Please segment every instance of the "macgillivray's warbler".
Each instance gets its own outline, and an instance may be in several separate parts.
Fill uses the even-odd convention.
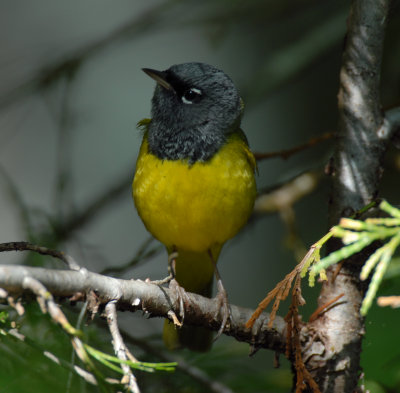
[[[233,82],[223,71],[204,63],[191,62],[172,66],[164,72],[146,68],[142,70],[157,82],[152,101],[152,119],[140,122],[144,129],[143,139],[136,165],[133,187],[133,196],[137,211],[148,231],[165,246],[172,262],[174,279],[183,290],[211,297],[213,276],[216,274],[218,292],[223,320],[220,331],[224,329],[229,317],[229,302],[215,265],[222,247],[227,240],[235,236],[248,219],[252,211],[256,193],[255,173],[256,163],[240,125],[243,108],[242,101]],[[212,342],[212,332],[202,327],[183,326],[177,330],[170,321],[165,321],[163,337],[167,347],[171,349],[182,347],[200,351],[209,349]]]

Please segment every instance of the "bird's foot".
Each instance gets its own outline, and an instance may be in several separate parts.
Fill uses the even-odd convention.
[[[220,315],[222,318],[222,320],[220,328],[217,334],[214,339],[214,341],[218,339],[224,331],[226,327],[231,316],[231,312],[228,299],[227,293],[220,279],[218,279],[217,282],[217,293],[216,298],[218,301],[219,305],[218,316]]]
[[[180,324],[182,325],[184,320],[185,314],[185,308],[189,303],[190,305],[190,299],[187,293],[183,287],[179,285],[179,284],[175,278],[174,278],[170,281],[169,286],[169,288],[171,291],[176,301],[174,303],[178,302],[178,308],[180,320]]]
[[[169,283],[173,280],[173,276],[174,275],[170,274],[168,276],[163,279],[159,280],[155,280],[149,281],[151,283],[157,285],[163,285]]]
[[[149,281],[153,284],[158,285],[163,285],[169,283],[173,280],[174,280],[175,274],[175,266],[176,258],[178,257],[178,253],[179,252],[175,251],[168,255],[168,269],[169,275],[163,279],[159,280]]]

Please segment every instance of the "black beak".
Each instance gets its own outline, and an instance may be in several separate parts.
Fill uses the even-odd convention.
[[[173,90],[173,89],[170,83],[166,81],[166,73],[163,71],[159,71],[152,69],[146,68],[142,68],[143,71],[149,76],[153,79],[161,86],[168,90]]]

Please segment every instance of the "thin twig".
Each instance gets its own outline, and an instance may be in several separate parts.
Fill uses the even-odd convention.
[[[321,171],[310,171],[301,174],[271,190],[263,192],[257,197],[254,207],[254,214],[268,214],[278,212],[291,207],[302,198],[315,190],[321,177]]]
[[[274,158],[279,158],[286,159],[293,155],[297,153],[313,146],[323,141],[334,138],[334,133],[328,132],[319,136],[312,138],[305,143],[295,147],[288,149],[272,152],[266,153],[254,152],[254,155],[257,161]]]
[[[325,311],[334,303],[342,297],[344,296],[344,293],[342,293],[340,294],[328,302],[322,305],[315,310],[309,318],[309,322],[313,322],[314,321]]]
[[[82,342],[79,337],[82,333],[71,325],[59,306],[55,302],[53,296],[41,282],[32,276],[25,274],[22,279],[21,288],[30,291],[34,293],[41,308],[43,313],[48,313],[55,322],[61,325],[64,330],[71,336],[71,343],[79,359],[92,371],[97,383],[103,392],[105,391],[104,382],[106,380],[97,370],[87,353]],[[77,272],[68,270],[68,272]]]
[[[78,270],[81,268],[74,259],[74,258],[64,253],[64,252],[51,249],[26,242],[10,242],[8,243],[0,243],[0,252],[11,251],[32,251],[38,253],[42,255],[48,255],[53,257],[62,261],[72,270]]]
[[[55,363],[77,374],[81,377],[87,382],[93,385],[97,385],[97,381],[93,374],[87,371],[76,365],[73,365],[70,363],[52,353],[48,352],[48,351],[41,348],[39,346],[36,342],[30,339],[21,333],[16,329],[11,329],[6,332],[13,337],[25,343],[31,347],[41,352],[43,356]]]
[[[121,330],[122,333],[125,338],[125,341],[130,342],[141,349],[148,354],[149,354],[164,362],[176,362],[178,369],[195,380],[203,385],[208,390],[215,393],[234,393],[231,389],[217,380],[210,378],[204,371],[193,365],[186,362],[182,357],[168,351],[153,347],[149,342],[132,336],[131,331]]]
[[[136,358],[131,354],[129,350],[126,346],[120,333],[117,321],[116,302],[114,299],[106,304],[105,311],[109,328],[112,338],[112,342],[114,349],[116,355],[119,359],[124,361],[129,360],[136,362]],[[128,387],[129,391],[136,393],[141,393],[139,388],[135,377],[131,369],[128,364],[121,363],[121,367],[124,373],[124,377],[121,382]]]
[[[84,315],[85,315],[87,309],[88,303],[87,299],[82,306],[77,319],[76,328],[78,330],[80,330]],[[69,393],[71,388],[72,380],[72,372],[70,372],[68,376],[67,382],[66,385],[66,392]],[[75,362],[75,355],[76,355],[74,350],[72,350],[71,353],[70,364],[74,364]]]
[[[3,179],[5,183],[5,187],[2,189],[6,189],[9,195],[8,195],[12,205],[16,207],[19,217],[19,223],[23,228],[25,233],[28,238],[31,238],[33,234],[33,227],[32,223],[30,210],[24,198],[21,191],[17,186],[12,176],[8,174],[5,168],[0,164],[0,175]]]
[[[381,307],[385,307],[389,306],[393,308],[399,308],[400,306],[400,296],[381,296],[377,298],[377,304]]]
[[[38,302],[41,307],[43,313],[48,313],[54,321],[62,326],[64,330],[70,334],[75,336],[81,333],[71,325],[68,321],[65,315],[61,310],[61,309],[55,302],[52,295],[42,283],[38,280],[34,278],[29,276],[24,276],[22,283],[22,288],[31,290],[36,296]]]
[[[63,241],[68,240],[75,231],[81,228],[89,222],[95,217],[98,216],[99,212],[107,208],[113,203],[117,202],[117,199],[129,194],[127,191],[132,181],[132,174],[130,171],[129,174],[124,174],[112,185],[106,188],[105,192],[93,198],[93,199],[88,205],[83,208],[71,213],[63,223],[56,224],[53,230],[53,235],[55,234],[58,241]]]
[[[139,265],[143,263],[149,259],[154,257],[164,250],[166,249],[160,244],[155,245],[153,248],[148,249],[149,245],[154,241],[154,237],[150,237],[144,241],[135,254],[134,257],[129,260],[129,262],[119,265],[113,264],[107,267],[100,271],[100,274],[116,276],[120,276],[128,270]]]
[[[160,21],[160,17],[165,10],[171,10],[172,5],[179,2],[176,0],[168,0],[134,17],[126,23],[120,26],[110,33],[104,35],[103,37],[77,49],[64,57],[44,66],[33,75],[21,83],[0,96],[0,110],[12,104],[30,93],[37,91],[52,85],[67,74],[76,71],[82,64],[108,48],[119,40],[142,34],[155,26]]]

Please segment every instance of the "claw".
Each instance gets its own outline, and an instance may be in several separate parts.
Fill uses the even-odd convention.
[[[217,293],[216,298],[220,306],[217,315],[214,317],[222,316],[222,320],[220,328],[214,339],[215,342],[219,338],[224,331],[226,327],[231,316],[231,312],[228,299],[227,293],[222,283],[221,277],[218,270],[214,257],[211,250],[208,251],[209,256],[214,266],[214,271],[217,283]]]
[[[179,284],[175,278],[176,271],[175,270],[176,260],[178,256],[178,252],[175,250],[168,255],[168,269],[169,275],[165,279],[155,282],[158,286],[169,282],[169,288],[172,292],[179,305],[179,315],[182,321],[179,321],[174,311],[170,309],[170,311],[174,325],[181,327],[183,323],[185,314],[185,305],[191,302],[184,288],[181,286]]]
[[[178,327],[182,327],[182,324],[177,317],[174,311],[173,310],[169,310],[167,314],[170,319],[171,321],[172,319],[173,324]]]
[[[231,312],[228,299],[227,293],[222,283],[221,279],[217,279],[217,292],[218,290],[216,297],[218,301],[220,307],[216,316],[220,315],[222,316],[222,320],[220,328],[215,337],[214,340],[215,341],[219,338],[225,329],[231,316]]]
[[[170,274],[173,274],[173,272],[172,272],[175,268],[175,262],[178,256],[178,252],[176,251],[174,251],[168,255],[168,269]]]
[[[182,286],[179,285],[179,284],[174,277],[170,282],[169,287],[173,292],[176,297],[178,302],[179,302],[179,315],[181,319],[180,323],[183,324],[185,315],[185,305],[190,304],[190,300],[185,290]]]
[[[163,285],[169,283],[173,280],[173,276],[174,275],[170,274],[168,276],[163,279],[159,280],[148,281],[151,283],[157,285]]]

